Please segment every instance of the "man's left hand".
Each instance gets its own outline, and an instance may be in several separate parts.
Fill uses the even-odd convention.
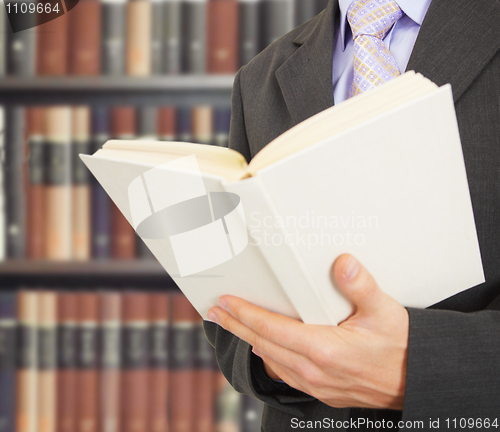
[[[247,342],[253,347],[253,352],[262,358],[266,366],[266,370],[270,370],[289,385],[308,394],[329,405],[336,408],[356,407],[402,409],[404,399],[409,320],[407,311],[395,300],[380,290],[370,273],[351,255],[343,255],[334,262],[331,273],[338,286],[353,303],[355,308],[354,314],[336,327],[307,325],[299,321],[264,309],[232,296],[222,296],[219,302],[220,307],[214,307],[209,311],[208,318]]]

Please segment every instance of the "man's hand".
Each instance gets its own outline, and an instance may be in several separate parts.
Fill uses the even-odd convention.
[[[343,255],[335,261],[331,273],[338,286],[355,305],[355,313],[337,327],[308,325],[280,314],[273,313],[232,296],[222,296],[219,302],[220,307],[213,307],[208,314],[208,318],[247,342],[253,347],[253,352],[261,357],[271,378],[283,380],[292,387],[302,391],[333,407],[358,407],[402,409],[404,399],[409,320],[407,312],[399,303],[381,291],[368,271],[351,255]]]

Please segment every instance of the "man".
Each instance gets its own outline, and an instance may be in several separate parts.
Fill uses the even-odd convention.
[[[383,293],[356,257],[342,256],[333,264],[332,277],[356,306],[356,314],[337,327],[313,327],[263,310],[238,299],[226,296],[221,299],[221,307],[210,310],[209,318],[225,328],[206,322],[206,334],[215,347],[221,370],[237,390],[261,399],[266,403],[262,424],[265,432],[287,431],[294,429],[321,429],[317,421],[330,420],[339,428],[353,428],[350,419],[391,420],[396,428],[399,421],[416,421],[420,430],[431,429],[431,422],[439,419],[441,428],[454,429],[453,418],[475,419],[472,429],[481,430],[484,418],[500,426],[500,239],[500,49],[500,2],[496,0],[412,0],[408,2],[395,0],[402,8],[401,20],[408,18],[416,3],[426,3],[423,22],[398,21],[384,38],[384,43],[393,54],[399,70],[416,70],[440,86],[450,82],[452,86],[485,275],[486,283],[454,296],[427,310],[405,309]],[[353,88],[345,82],[357,73],[346,66],[345,55],[353,39],[345,20],[348,1],[331,0],[324,12],[274,43],[239,72],[234,84],[230,144],[249,160],[270,141],[299,122],[348,97]]]

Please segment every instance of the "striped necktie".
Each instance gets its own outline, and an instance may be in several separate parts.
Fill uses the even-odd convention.
[[[397,20],[402,17],[403,12],[395,1],[385,0],[353,0],[347,11],[347,18],[352,30],[354,45],[354,77],[352,86],[349,92],[349,97],[365,92],[392,79],[400,74],[395,59],[382,41]]]

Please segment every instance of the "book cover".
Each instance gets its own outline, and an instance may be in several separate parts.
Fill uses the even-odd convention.
[[[57,341],[57,432],[73,432],[77,431],[77,359],[78,334],[77,330],[78,316],[78,294],[70,292],[58,292],[57,297],[58,318]]]
[[[182,13],[183,27],[182,33],[183,37],[183,54],[184,56],[183,65],[184,72],[192,74],[206,74],[206,40],[207,18],[207,0],[185,0],[183,3],[183,9]]]
[[[37,415],[37,389],[38,379],[37,375],[38,359],[37,322],[37,293],[33,291],[27,291],[23,290],[18,292],[17,311],[17,319],[18,331],[16,389],[16,432],[38,432]]]
[[[28,160],[29,182],[27,189],[27,256],[31,259],[41,259],[45,258],[45,215],[46,211],[45,204],[45,151],[44,126],[45,115],[43,107],[29,107],[27,110],[27,130],[29,153]]]
[[[172,106],[165,106],[159,108],[158,113],[158,117],[157,134],[160,140],[169,141],[175,141],[177,134],[177,129],[176,108]]]
[[[122,383],[121,369],[122,365],[122,293],[108,291],[100,294],[101,309],[100,313],[101,333],[100,348],[99,352],[100,356],[100,432],[120,432],[122,429],[121,416],[122,412],[121,407]]]
[[[54,292],[43,291],[38,294],[37,304],[38,312],[37,338],[38,340],[38,372],[37,376],[38,380],[37,389],[38,394],[37,401],[37,432],[56,432],[57,396],[57,377],[56,373],[57,359],[57,294]]]
[[[51,260],[68,260],[72,258],[71,187],[71,106],[50,106],[45,108],[45,205],[46,211],[45,218],[45,243],[46,249],[45,258]]]
[[[151,44],[152,22],[152,3],[148,0],[134,0],[127,3],[127,34],[126,57],[126,67],[128,75],[137,76],[147,76],[151,75]]]
[[[101,6],[102,10],[102,73],[106,75],[114,75],[119,76],[125,74],[125,58],[126,36],[127,31],[126,22],[126,12],[127,4],[125,0],[102,0]]]
[[[91,181],[92,195],[91,215],[92,257],[94,259],[107,259],[111,257],[111,200],[102,187],[93,176]],[[102,148],[102,146],[110,137],[110,130],[109,111],[107,107],[103,106],[93,107],[92,114],[92,154]]]
[[[150,385],[149,372],[150,361],[149,356],[150,348],[149,331],[151,315],[150,297],[148,293],[126,292],[123,296],[123,406],[122,432],[145,432],[149,431],[150,421],[149,411],[150,405]]]
[[[169,403],[169,383],[170,335],[170,328],[169,324],[170,314],[170,310],[169,297],[167,293],[150,293],[151,315],[150,338],[150,364],[151,368],[150,375],[150,432],[167,432],[170,430],[169,425],[169,415],[168,411]]]
[[[101,2],[98,0],[81,0],[78,5],[68,13],[69,37],[69,70],[71,74],[78,75],[99,75],[101,71]]]
[[[16,357],[17,353],[16,349],[17,345],[16,324],[16,293],[13,291],[2,291],[0,294],[0,432],[15,432],[16,428],[15,416],[16,404]]]
[[[260,52],[261,42],[261,21],[262,23],[261,12],[262,0],[239,0],[239,39],[240,61],[240,65],[246,65],[251,60]]]
[[[183,432],[195,431],[195,378],[196,341],[195,318],[195,312],[189,301],[180,293],[173,293],[171,297],[172,311],[172,329],[170,375],[170,398],[171,427],[173,431]]]
[[[72,223],[72,259],[81,261],[89,260],[91,256],[91,196],[90,173],[79,157],[79,154],[90,154],[91,122],[91,114],[89,106],[77,106],[72,108],[72,134],[71,165],[72,187],[71,191],[72,207],[71,211]]]
[[[77,354],[77,409],[76,432],[99,432],[99,374],[98,370],[99,324],[100,303],[98,294],[94,292],[83,292],[78,294],[77,300],[78,306]]]
[[[236,73],[239,67],[239,54],[238,50],[239,44],[239,21],[238,0],[217,0],[208,2],[208,52],[208,63],[207,72],[213,74],[227,74]]]
[[[27,149],[26,150],[25,127],[25,111],[24,107],[18,106],[13,106],[6,109],[5,123],[7,126],[5,132],[5,144],[4,149],[5,153],[4,176],[5,193],[6,257],[12,259],[21,258],[25,258],[26,252],[26,186],[25,169]]]
[[[165,0],[163,13],[164,39],[163,49],[164,51],[162,56],[163,62],[163,72],[166,74],[179,74],[182,70],[182,53],[181,49],[182,41],[182,24],[183,20],[182,15],[182,0]]]

